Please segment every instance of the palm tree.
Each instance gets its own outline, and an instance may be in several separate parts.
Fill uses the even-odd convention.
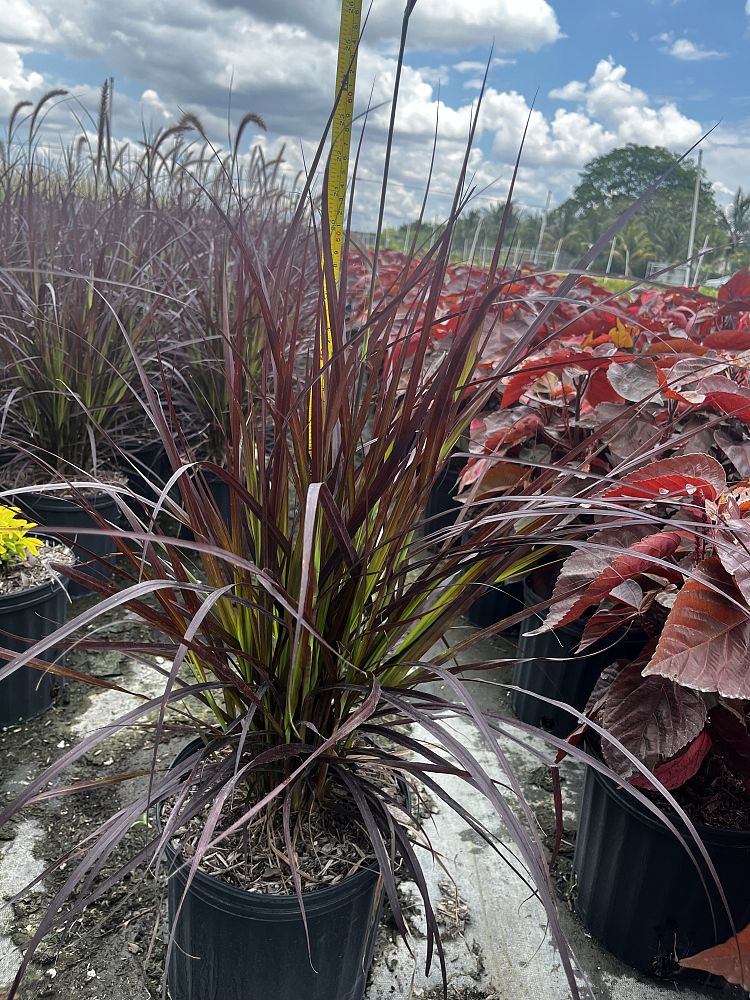
[[[618,234],[613,259],[612,270],[625,274],[627,261],[629,274],[643,277],[645,274],[647,262],[657,258],[657,249],[649,234],[647,227],[643,221],[635,219],[623,227]]]
[[[725,211],[726,229],[734,249],[740,242],[747,242],[750,237],[750,193],[745,193],[740,186],[736,191],[733,201]]]

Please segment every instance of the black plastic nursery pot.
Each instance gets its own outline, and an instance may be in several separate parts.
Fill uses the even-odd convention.
[[[598,679],[604,669],[619,658],[635,658],[645,643],[645,636],[636,629],[612,633],[580,654],[574,652],[583,637],[584,621],[578,621],[549,633],[532,636],[523,635],[525,631],[539,626],[540,620],[530,618],[521,623],[517,655],[520,661],[513,666],[512,683],[525,690],[512,692],[511,703],[514,714],[522,721],[562,737],[569,735],[578,723],[572,714],[549,704],[534,696],[538,694],[563,702],[580,711],[584,709]],[[523,582],[524,605],[531,607],[543,601],[527,580]]]
[[[171,870],[168,895],[170,927],[174,927],[174,940],[168,968],[168,982],[171,1000],[362,1000],[383,906],[383,892],[378,870],[363,870],[335,886],[303,894],[310,941],[309,953],[297,895],[272,896],[241,890],[199,871],[191,882],[175,927],[174,923],[189,874],[181,856],[171,846],[166,853]],[[188,745],[175,760],[177,764],[195,750],[196,743]]]
[[[714,882],[688,833],[676,817],[671,817],[696,855],[709,892],[708,896],[693,862],[673,834],[630,795],[594,769],[588,767],[581,801],[574,859],[577,888],[576,909],[586,928],[601,944],[626,963],[644,972],[670,977],[676,970],[678,960],[719,943],[731,937],[731,925]],[[737,931],[750,924],[750,833],[695,825],[720,878]]]
[[[48,636],[67,620],[67,595],[61,581],[51,579],[46,583],[17,592],[0,596],[0,646],[15,652],[24,652],[34,643]],[[0,682],[0,726],[8,726],[33,717],[50,707],[62,686],[62,681],[53,675],[22,666]],[[54,654],[48,653],[46,659],[52,658]]]
[[[506,583],[500,583],[487,588],[473,603],[466,614],[470,622],[479,628],[487,628],[496,623],[519,612],[525,607],[523,581],[514,581]],[[518,625],[508,630],[508,634],[517,633]]]
[[[118,470],[126,477],[128,485],[134,493],[154,502],[158,499],[164,484],[172,473],[171,464],[160,440],[140,445],[129,453],[131,462],[121,457],[117,464]],[[151,509],[139,502],[135,502],[136,513],[144,519],[150,517]],[[134,501],[128,501],[132,506]]]
[[[66,497],[37,494],[25,494],[18,500],[45,533],[55,535],[55,531],[49,532],[46,528],[99,528],[100,526],[88,511],[74,500]],[[95,579],[105,579],[108,574],[108,568],[96,560],[94,556],[104,557],[112,556],[116,550],[115,542],[105,535],[83,534],[79,536],[61,531],[57,537],[74,550],[76,557],[76,569]],[[87,502],[108,523],[119,526],[121,519],[119,509],[115,501],[106,493],[87,496]],[[90,592],[85,585],[70,581],[67,588],[71,597],[79,597]]]
[[[458,486],[458,482],[465,463],[463,459],[451,459],[446,465],[433,484],[425,509],[425,530],[427,534],[433,534],[444,529],[452,527],[455,523],[462,504],[454,499]]]

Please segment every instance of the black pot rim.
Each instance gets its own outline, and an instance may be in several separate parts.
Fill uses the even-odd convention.
[[[195,874],[189,889],[207,902],[238,915],[277,920],[297,920],[300,915],[299,899],[295,893],[272,895],[241,889],[204,872],[199,868]],[[381,876],[379,869],[362,869],[335,885],[302,893],[306,912],[323,913],[340,905],[342,901],[366,890]],[[163,851],[169,863],[179,862],[181,870],[187,874],[188,860],[168,842]],[[175,766],[202,744],[199,738],[190,742],[177,754],[171,766]],[[158,831],[162,829],[161,815],[162,803],[157,808],[156,822]]]
[[[86,509],[78,502],[75,496],[67,495],[54,496],[40,492],[23,494],[24,497],[33,497],[34,504],[40,508],[45,508],[50,511],[54,510],[67,511],[73,506],[84,510]],[[86,503],[90,506],[100,510],[109,506],[117,507],[117,503],[110,493],[102,491],[92,491],[86,494]]]
[[[618,791],[618,786],[612,779],[600,773],[596,768],[588,767],[593,779],[597,781],[608,796],[641,822],[669,836],[673,836],[667,827],[653,816],[635,797],[624,791]],[[712,843],[730,846],[750,846],[750,832],[723,827],[711,826],[701,822],[691,821],[703,840]],[[680,829],[685,823],[677,815],[670,815],[668,818]],[[621,785],[627,784],[627,780],[622,778]],[[681,833],[685,833],[684,828]]]
[[[29,607],[44,602],[52,592],[59,588],[65,589],[62,578],[55,577],[37,585],[8,593],[0,594],[0,614],[21,607]]]

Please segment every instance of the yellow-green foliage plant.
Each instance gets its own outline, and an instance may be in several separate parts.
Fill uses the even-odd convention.
[[[29,533],[38,525],[25,519],[18,508],[0,505],[0,567],[4,572],[19,562],[23,561],[30,557],[36,556],[43,545],[43,540]]]

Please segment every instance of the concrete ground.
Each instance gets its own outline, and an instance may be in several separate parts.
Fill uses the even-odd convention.
[[[444,867],[425,858],[425,869],[433,901],[441,923],[445,945],[450,1000],[565,1000],[571,996],[560,962],[547,930],[543,911],[516,876],[458,816],[440,804],[434,811],[427,831]],[[580,994],[603,1000],[661,1000],[678,992],[684,1000],[737,1000],[745,994],[731,988],[703,988],[645,979],[622,965],[589,938],[567,905],[561,901],[562,922],[579,963]],[[400,888],[410,916],[412,954],[387,923],[381,929],[366,999],[371,1000],[431,1000],[443,996],[438,963],[424,975],[424,920],[415,886],[406,883]],[[129,933],[123,928],[96,943],[82,975],[83,986],[21,994],[24,1000],[48,995],[64,1000],[147,1000],[155,995],[152,983],[142,975]],[[0,897],[8,898],[43,869],[44,830],[34,818],[16,825],[11,839],[0,841]],[[54,710],[73,738],[107,724],[127,703],[123,696],[94,690],[84,701]],[[549,816],[550,796],[530,749],[507,749],[529,800],[542,817]],[[19,964],[18,910],[6,909],[0,912],[0,995]],[[445,787],[493,831],[502,834],[497,818],[486,802],[455,779],[445,778]],[[453,725],[455,734],[491,772],[500,776],[496,760],[469,725],[459,721]],[[471,689],[485,705],[499,711],[507,706],[507,694],[501,686],[484,686]],[[575,792],[581,776],[572,768],[566,776],[566,829],[575,827]],[[29,769],[17,763],[3,769],[5,795],[20,787]],[[142,666],[128,662],[122,669],[130,685],[143,688],[154,684]],[[471,660],[494,659],[504,654],[502,646],[485,642],[473,647]],[[51,722],[43,717],[26,723],[21,736],[33,742]],[[44,975],[53,982],[57,967],[54,959]],[[499,670],[489,677],[499,684],[508,676]]]

